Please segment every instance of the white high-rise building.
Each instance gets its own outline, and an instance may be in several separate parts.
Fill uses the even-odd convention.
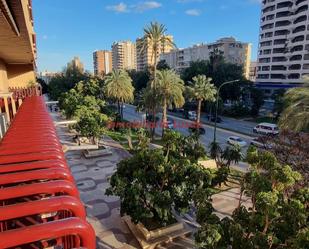
[[[258,56],[257,86],[260,86],[264,88],[287,87],[303,82],[303,77],[309,75],[309,12],[308,10],[309,0],[262,0],[262,8],[260,30],[260,38]]]

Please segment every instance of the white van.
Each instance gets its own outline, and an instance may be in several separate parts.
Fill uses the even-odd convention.
[[[276,124],[266,123],[261,123],[259,124],[253,128],[253,132],[255,133],[267,135],[278,135],[279,133],[279,129],[277,125]]]

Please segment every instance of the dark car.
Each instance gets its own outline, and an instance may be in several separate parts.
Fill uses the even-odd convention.
[[[204,135],[206,132],[206,130],[202,127],[197,128],[195,127],[190,127],[188,128],[191,133],[198,133],[200,135]]]

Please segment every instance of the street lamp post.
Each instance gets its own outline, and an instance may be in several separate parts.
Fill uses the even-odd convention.
[[[217,93],[216,102],[216,108],[215,117],[214,132],[214,137],[213,142],[216,143],[216,134],[217,124],[218,112],[219,96],[221,88],[226,85],[229,84],[241,81],[238,79],[236,80],[224,82],[223,85],[222,83],[218,89]]]

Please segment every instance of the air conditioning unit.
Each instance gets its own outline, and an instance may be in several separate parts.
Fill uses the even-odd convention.
[[[7,124],[7,119],[6,114],[2,113],[0,113],[0,139],[3,138],[3,137],[6,132],[8,127]]]

